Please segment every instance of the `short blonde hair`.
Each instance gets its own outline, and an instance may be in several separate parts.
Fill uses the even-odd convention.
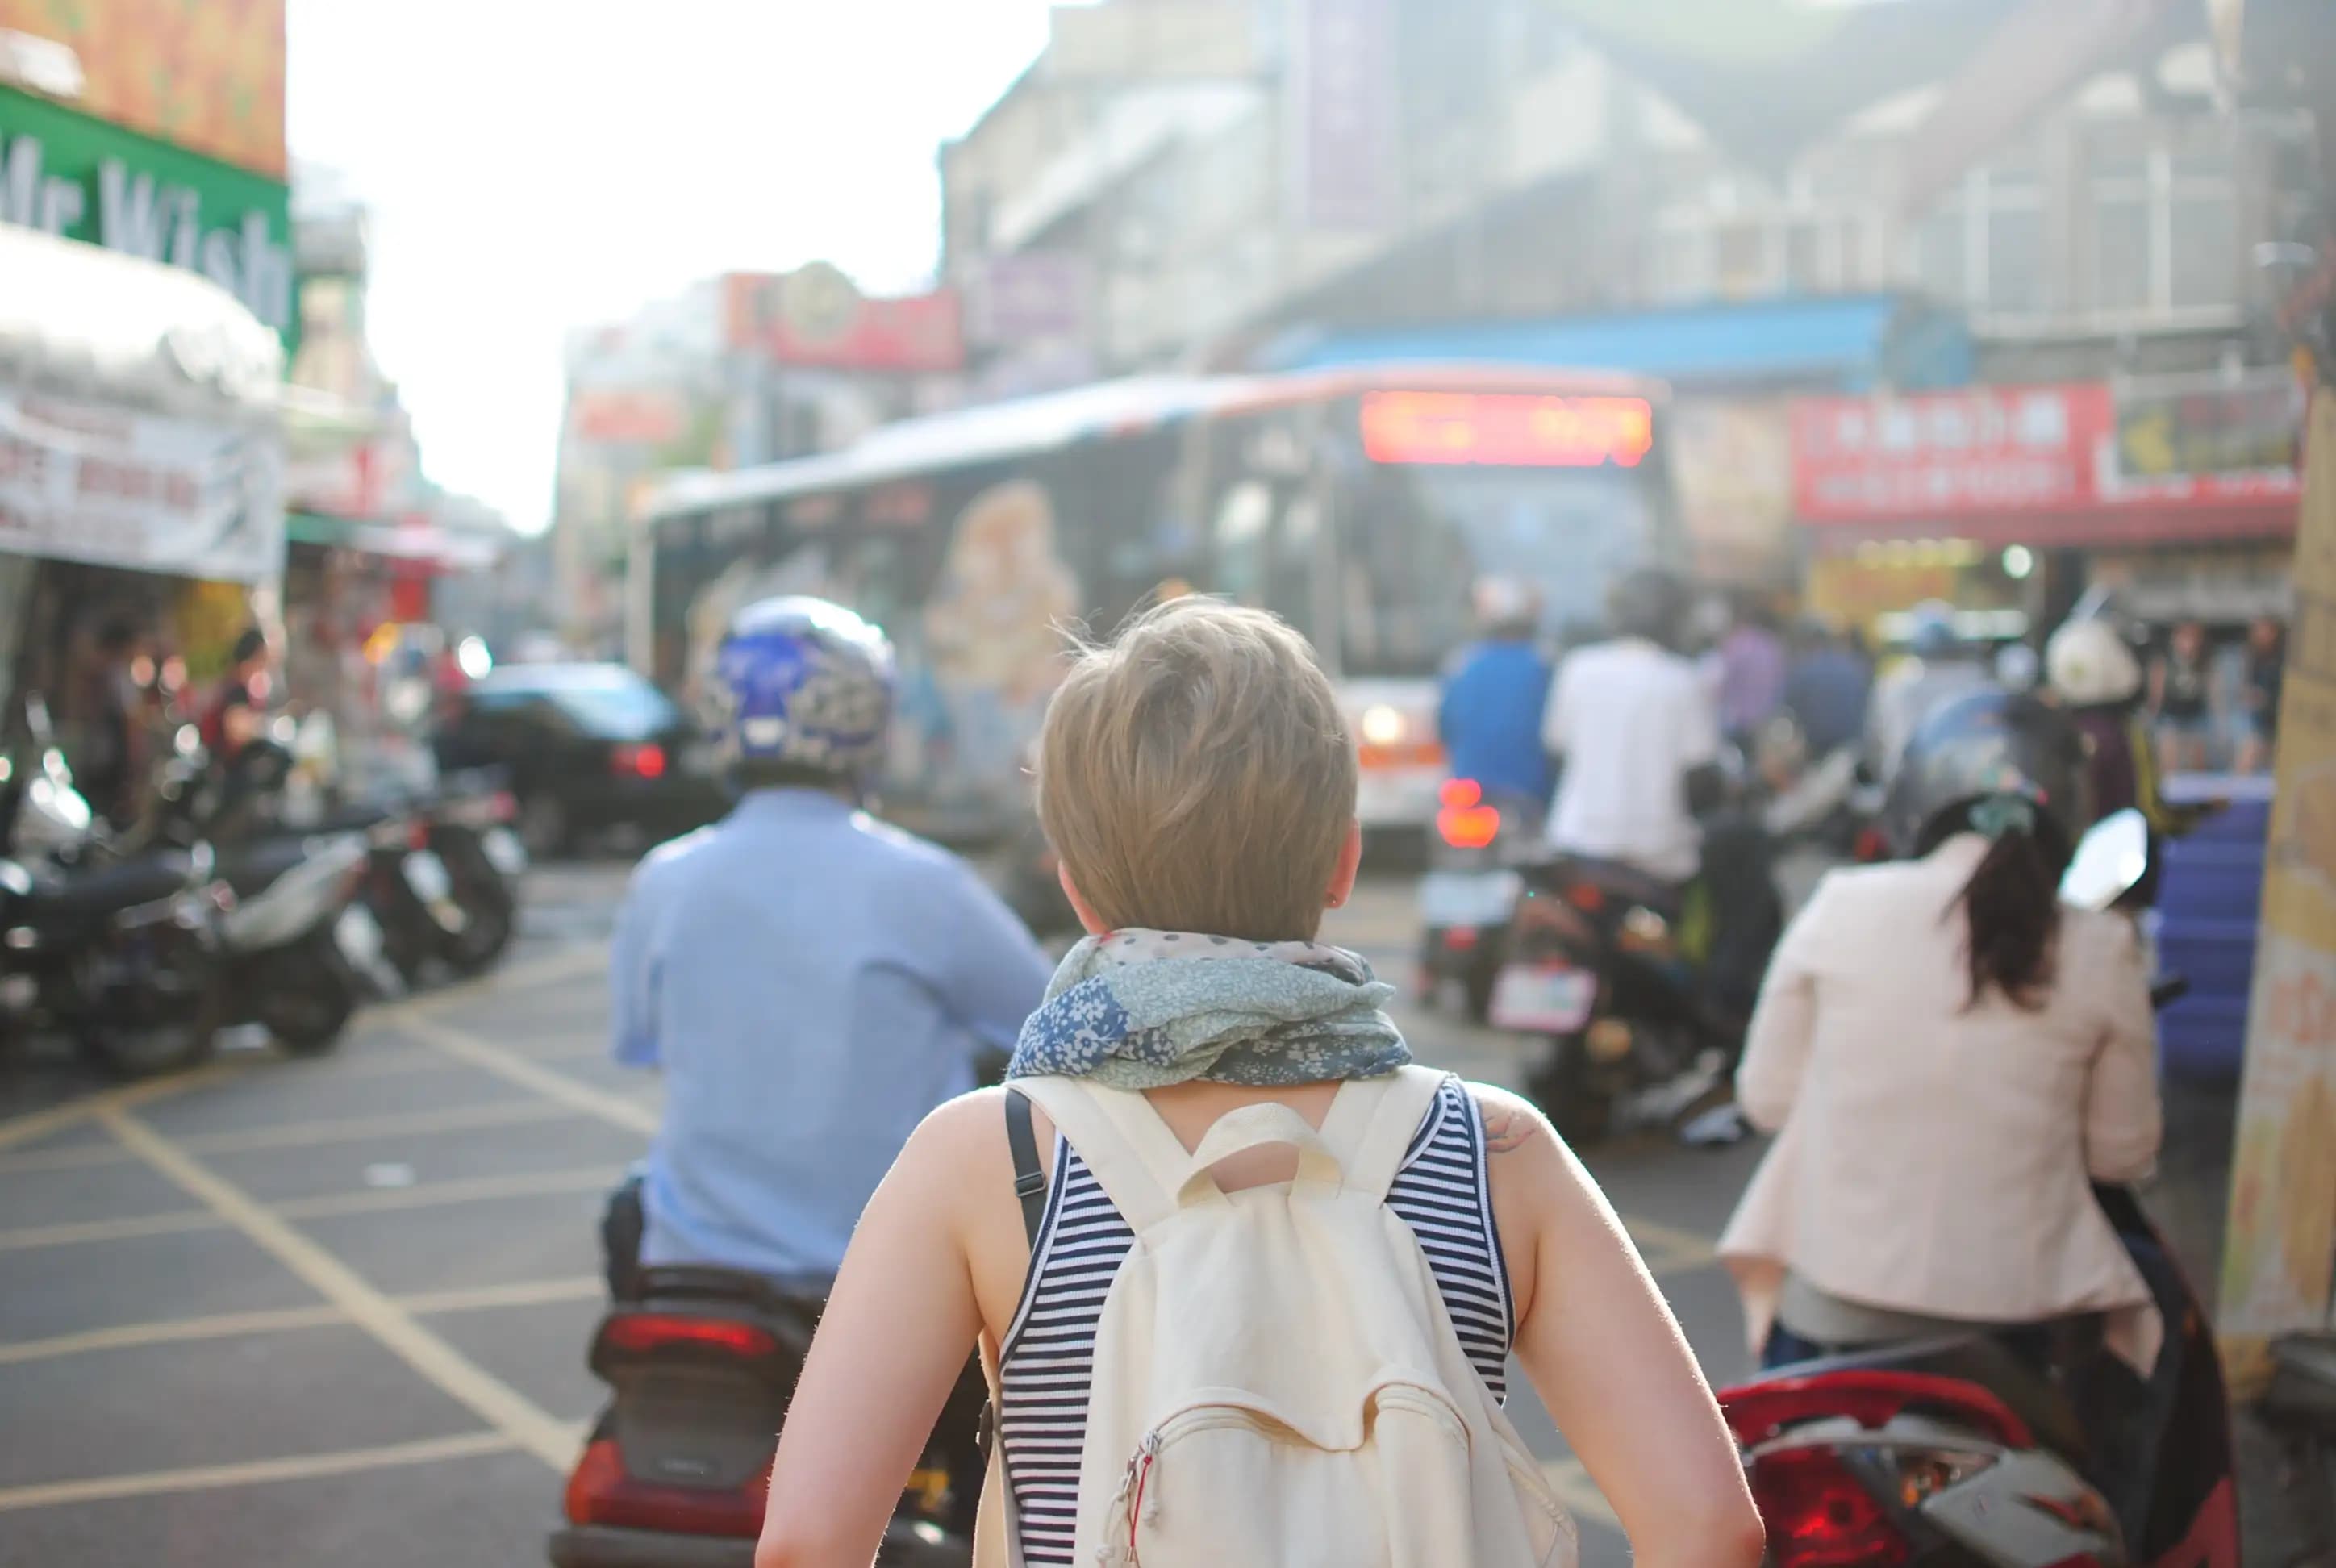
[[[1083,648],[1052,700],[1039,737],[1037,805],[1042,823],[1071,880],[1096,917],[1110,926],[1195,931],[1259,941],[1312,939],[1356,809],[1357,753],[1332,687],[1303,636],[1271,615],[1203,598],[1179,598],[1135,617],[1110,644]]]

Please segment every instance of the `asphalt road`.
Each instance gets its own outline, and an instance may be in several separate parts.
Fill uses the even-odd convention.
[[[582,1358],[600,1302],[595,1220],[601,1196],[655,1125],[657,1086],[604,1060],[604,946],[622,871],[592,865],[538,872],[522,940],[499,974],[365,1014],[336,1054],[307,1062],[249,1047],[169,1082],[108,1090],[58,1057],[0,1066],[0,1568],[218,1568],[331,1562],[337,1568],[502,1568],[540,1562],[564,1472],[599,1396]],[[1747,1369],[1733,1296],[1708,1248],[1754,1158],[1749,1148],[1707,1154],[1651,1139],[1598,1150],[1591,1158],[1717,1382]],[[1527,1391],[1519,1396],[1518,1421],[1582,1521],[1587,1564],[1620,1568],[1628,1553],[1601,1501]],[[1503,1038],[1409,1005],[1402,1018],[1422,1058],[1499,1083],[1522,1076],[1520,1054]],[[1405,976],[1413,938],[1408,881],[1370,883],[1329,934]]]

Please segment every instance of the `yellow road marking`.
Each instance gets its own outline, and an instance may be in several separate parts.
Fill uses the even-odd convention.
[[[135,1239],[221,1228],[221,1219],[200,1209],[97,1221],[63,1223],[0,1231],[0,1251],[97,1242]]]
[[[501,1432],[483,1432],[366,1448],[263,1460],[0,1488],[0,1513],[161,1494],[208,1491],[273,1482],[309,1479],[508,1452],[519,1445]]]
[[[436,1387],[472,1409],[510,1442],[560,1471],[575,1456],[570,1427],[469,1359],[327,1251],[128,1112],[109,1105],[96,1113],[104,1125],[149,1164],[272,1255],[278,1262]]]
[[[400,1022],[421,1011],[434,1011],[456,1002],[499,992],[526,989],[599,972],[606,969],[607,943],[595,939],[568,944],[538,959],[511,964],[477,978],[446,986],[376,1010],[374,1017]]]
[[[286,1219],[304,1219],[428,1208],[511,1197],[607,1192],[624,1175],[621,1166],[601,1165],[584,1168],[459,1179],[400,1188],[369,1189],[273,1203],[271,1212]]]
[[[624,1095],[597,1087],[554,1070],[518,1052],[491,1043],[469,1032],[420,1014],[409,1014],[397,1020],[403,1029],[449,1055],[585,1114],[646,1135],[655,1135],[660,1122],[655,1109]]]
[[[0,1364],[25,1362],[102,1350],[323,1327],[347,1321],[338,1308],[320,1306],[213,1315],[176,1320],[131,1324],[27,1340],[0,1341]]]
[[[1579,1460],[1565,1458],[1547,1461],[1542,1466],[1543,1475],[1557,1496],[1577,1521],[1591,1521],[1619,1529],[1620,1521]]]
[[[44,1360],[92,1352],[170,1343],[181,1343],[349,1324],[349,1320],[337,1306],[322,1305],[220,1314],[123,1325],[24,1340],[0,1341],[0,1365]],[[462,1311],[603,1300],[607,1283],[598,1275],[579,1275],[475,1288],[401,1294],[389,1298],[398,1308],[417,1316]]]
[[[228,1078],[247,1070],[246,1061],[232,1058],[213,1061],[172,1076],[161,1077],[99,1091],[72,1101],[0,1124],[0,1148],[5,1148],[77,1125],[107,1107],[129,1108]]]
[[[605,1300],[608,1290],[605,1280],[597,1274],[403,1295],[395,1299],[405,1310],[419,1315]]]
[[[453,1106],[443,1109],[355,1117],[335,1117],[179,1138],[179,1146],[191,1153],[211,1154],[350,1143],[371,1139],[493,1128],[562,1119],[577,1114],[572,1108],[535,1099]],[[110,1144],[38,1151],[0,1159],[0,1174],[25,1171],[82,1168],[136,1162],[136,1156],[118,1145]],[[427,1054],[432,1065],[443,1065],[443,1058],[433,1052]]]
[[[1660,1255],[1648,1257],[1650,1267],[1658,1272],[1671,1272],[1701,1266],[1716,1260],[1715,1239],[1679,1228],[1630,1216],[1621,1216],[1623,1223],[1634,1242],[1643,1251],[1650,1248],[1660,1249]]]

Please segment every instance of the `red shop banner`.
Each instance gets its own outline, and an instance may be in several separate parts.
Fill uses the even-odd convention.
[[[965,336],[959,296],[949,289],[905,297],[872,298],[861,295],[839,271],[816,264],[784,276],[731,274],[725,279],[725,338],[732,348],[762,355],[782,365],[900,374],[949,373],[965,365]]]
[[[1812,523],[1910,521],[1981,513],[2067,510],[2098,502],[2099,454],[2114,425],[2113,404],[2106,383],[2032,386],[1984,386],[1892,398],[1800,400],[1793,409],[1792,433],[1796,505],[1801,519]]]
[[[1792,410],[1792,446],[1796,510],[1807,523],[1854,525],[1967,521],[2083,512],[2173,511],[2238,503],[2292,508],[2298,488],[2295,446],[2301,404],[2291,376],[2274,371],[2239,378],[2175,378],[2152,383],[1981,386],[1896,397],[1799,399]]]

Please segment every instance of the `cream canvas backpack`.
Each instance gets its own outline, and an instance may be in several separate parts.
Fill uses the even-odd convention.
[[[1342,1085],[1319,1133],[1286,1105],[1253,1104],[1222,1116],[1190,1154],[1141,1095],[1059,1076],[1017,1080],[1076,1148],[1136,1236],[1101,1310],[1082,1460],[1076,1547],[1083,1568],[1575,1568],[1575,1529],[1465,1355],[1416,1233],[1384,1201],[1443,1076],[1408,1066],[1393,1076]],[[980,1568],[1021,1568],[1002,1462],[994,1447],[976,1554]],[[1282,1143],[1299,1150],[1296,1181],[1226,1193],[1210,1175],[1212,1166],[1247,1149]]]

